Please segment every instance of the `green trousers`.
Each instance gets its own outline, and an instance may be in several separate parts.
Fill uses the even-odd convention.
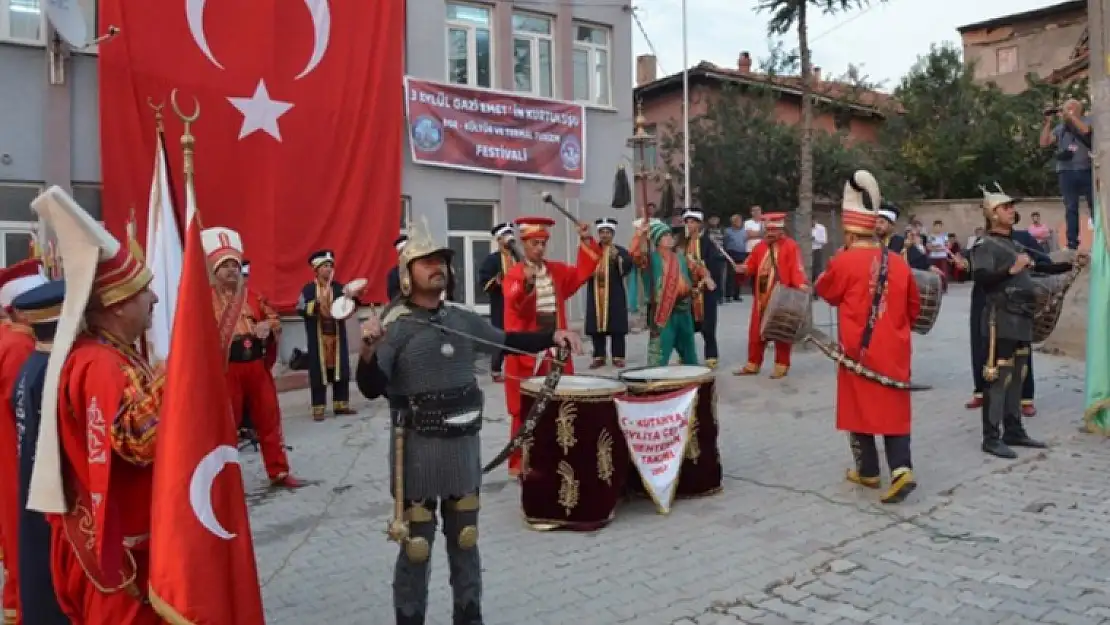
[[[695,337],[695,327],[691,310],[674,310],[670,316],[665,326],[657,332],[653,331],[649,341],[648,356],[649,366],[668,366],[673,351],[677,351],[683,365],[698,365],[698,358]]]

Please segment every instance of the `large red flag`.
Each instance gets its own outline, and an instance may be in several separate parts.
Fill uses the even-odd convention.
[[[311,252],[324,247],[336,251],[339,276],[370,279],[370,297],[385,301],[385,276],[396,261],[392,244],[400,219],[404,121],[403,80],[404,2],[397,0],[262,2],[255,0],[163,0],[159,1],[101,0],[99,24],[119,26],[120,35],[100,45],[99,62],[103,214],[108,227],[119,236],[132,206],[144,206],[148,200],[156,129],[150,103],[163,104],[170,147],[176,145],[183,128],[169,98],[175,87],[181,114],[191,115],[197,97],[201,115],[195,123],[197,205],[206,226],[227,226],[242,233],[254,285],[282,310],[293,308],[303,284],[312,276],[307,260]],[[181,175],[181,150],[169,149],[176,179]],[[145,231],[145,216],[140,215],[139,232]],[[185,207],[184,197],[177,197],[176,206]]]
[[[154,608],[170,623],[197,625],[264,625],[264,617],[230,401],[223,376],[223,360],[211,303],[211,294],[197,220],[193,221],[188,231],[170,351],[154,468],[150,569],[150,594]]]

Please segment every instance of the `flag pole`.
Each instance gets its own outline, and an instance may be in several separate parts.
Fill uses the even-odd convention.
[[[186,189],[186,213],[185,226],[186,230],[190,227],[195,212],[199,227],[203,227],[199,214],[199,209],[196,204],[194,181],[194,158],[195,138],[191,131],[191,124],[198,119],[200,112],[199,100],[194,96],[194,109],[192,114],[188,115],[183,113],[176,100],[177,90],[176,87],[171,93],[171,104],[175,112],[183,123],[183,133],[180,141],[183,152],[183,166]]]
[[[691,207],[690,162],[690,123],[689,108],[690,104],[689,83],[688,39],[687,10],[687,0],[682,0],[681,7],[682,39],[683,73],[682,79],[683,91],[683,134],[684,140],[683,144],[684,206],[687,209]]]

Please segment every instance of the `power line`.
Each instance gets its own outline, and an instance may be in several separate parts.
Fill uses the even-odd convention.
[[[639,9],[633,9],[631,13],[633,20],[646,43],[652,55],[655,57],[657,70],[664,75],[668,74],[663,68],[662,64],[659,60],[659,56],[652,41],[639,17],[638,12]]]
[[[832,33],[861,17],[873,9],[881,4],[890,4],[895,0],[890,0],[890,2],[872,2],[862,9],[844,20],[838,23],[814,37],[810,38],[809,42],[812,43]]]

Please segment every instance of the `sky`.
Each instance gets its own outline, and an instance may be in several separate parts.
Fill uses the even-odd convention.
[[[823,76],[832,77],[845,74],[850,64],[858,65],[868,81],[887,91],[893,90],[920,56],[928,53],[931,44],[947,41],[959,45],[959,26],[1056,4],[1062,0],[887,0],[847,14],[813,16],[808,22],[814,65],[821,67]],[[688,0],[687,17],[689,67],[703,60],[734,68],[741,51],[749,51],[756,60],[768,56],[767,15],[754,12],[757,0]],[[653,46],[660,63],[660,76],[681,71],[683,66],[681,16],[681,0],[631,0],[647,37],[633,24],[633,47],[636,55],[652,53]],[[784,47],[789,50],[797,49],[796,31],[784,38]],[[619,0],[585,0],[586,4],[615,2]]]

